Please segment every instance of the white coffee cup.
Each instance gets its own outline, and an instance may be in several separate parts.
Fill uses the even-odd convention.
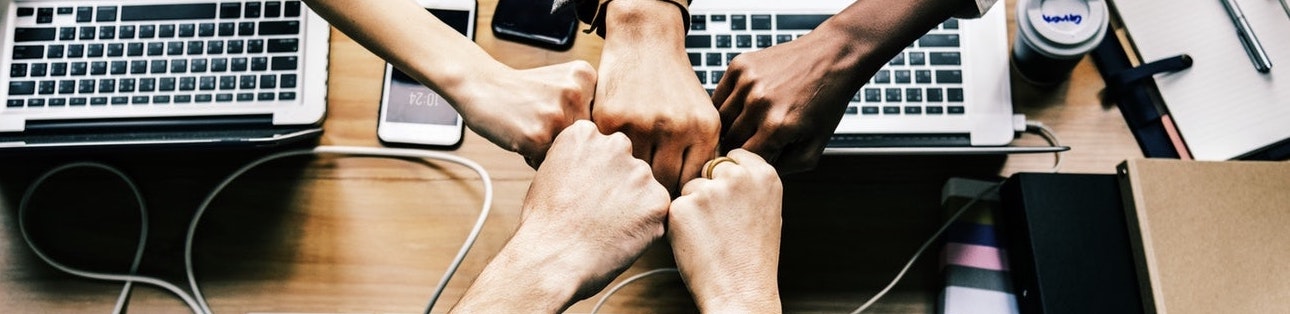
[[[1105,0],[1018,0],[1016,10],[1017,32],[1012,54],[1012,63],[1016,67],[1022,78],[1037,85],[1046,86],[1056,85],[1066,80],[1077,63],[1101,42],[1108,28],[1110,19]]]

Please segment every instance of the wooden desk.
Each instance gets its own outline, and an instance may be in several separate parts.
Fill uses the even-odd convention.
[[[473,172],[456,166],[430,162],[324,156],[302,157],[266,164],[237,181],[210,208],[200,229],[195,258],[204,293],[215,312],[419,312],[469,229],[481,204],[482,189]],[[826,157],[815,172],[786,177],[781,282],[786,312],[842,312],[852,310],[887,283],[913,251],[942,221],[938,191],[949,176],[996,177],[1023,171],[1044,171],[1051,165],[1052,155],[933,157]],[[73,265],[102,270],[125,270],[137,235],[137,208],[120,182],[97,172],[85,171],[55,178],[34,200],[31,222],[42,248]],[[20,157],[0,168],[0,312],[109,312],[121,285],[75,278],[58,272],[38,260],[22,242],[16,223],[16,206],[24,190],[37,175],[61,163],[83,157]],[[218,180],[258,154],[249,151],[206,154],[174,152],[143,155],[98,155],[87,157],[119,166],[138,182],[151,212],[152,233],[141,273],[183,283],[181,239],[193,210]],[[1100,105],[1101,78],[1087,59],[1076,68],[1071,81],[1051,91],[1038,91],[1014,78],[1015,110],[1051,126],[1072,151],[1065,154],[1063,172],[1111,173],[1118,161],[1142,156],[1116,108]],[[340,32],[333,32],[328,116],[322,144],[376,146],[375,129],[383,63]],[[435,309],[446,312],[506,241],[518,222],[519,208],[533,173],[517,154],[510,154],[470,132],[457,154],[479,161],[491,172],[497,191],[491,220]],[[497,58],[514,67],[530,67],[578,59],[597,63],[601,39],[580,34],[573,51],[553,52],[495,39],[489,27],[495,0],[480,2],[476,42]],[[609,301],[605,312],[695,312],[691,298],[677,275],[658,275],[629,286]],[[874,308],[875,312],[932,312],[941,285],[935,257],[924,257],[906,279]],[[183,303],[168,293],[152,287],[136,288],[130,307],[137,312],[184,312]],[[622,278],[673,263],[669,248],[662,243],[650,249]],[[588,312],[600,295],[576,304],[570,312]],[[1019,143],[1041,145],[1040,138],[1027,134]],[[1013,1],[1008,0],[1009,24],[1013,24]]]

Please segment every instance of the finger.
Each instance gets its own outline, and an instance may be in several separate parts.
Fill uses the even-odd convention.
[[[828,141],[828,137],[820,137],[786,146],[782,151],[774,167],[782,174],[787,174],[807,171],[815,168],[819,160]]]
[[[732,125],[745,109],[746,105],[745,101],[749,88],[738,86],[738,79],[728,76],[723,77],[722,84],[729,85],[731,90],[718,103],[714,97],[714,103],[717,107],[721,121],[721,134],[725,136]]]
[[[679,183],[684,184],[700,177],[703,170],[703,164],[717,155],[715,149],[714,144],[706,144],[700,143],[688,148],[685,153],[680,175],[680,179]]]
[[[731,64],[728,68],[726,72],[718,83],[712,95],[713,104],[719,109],[723,108],[727,100],[735,89],[742,70],[742,66]]]
[[[726,156],[731,158],[738,162],[741,167],[750,168],[771,168],[768,162],[760,155],[750,151],[742,149],[736,149],[729,152]]]
[[[759,131],[746,141],[742,147],[744,149],[761,156],[767,163],[774,164],[782,154],[782,149],[795,140],[791,137],[791,133],[782,128],[766,127],[763,126]]]
[[[725,152],[735,148],[743,147],[747,141],[759,131],[758,129],[766,115],[765,111],[750,110],[746,110],[738,114],[738,118],[734,119],[729,125],[728,130],[725,131],[721,140],[721,151]],[[723,126],[726,125],[723,121]]]
[[[707,185],[711,184],[711,180],[704,178],[697,178],[688,182],[682,187],[680,197],[682,198],[687,196],[698,192],[703,190]]]
[[[683,162],[685,147],[675,144],[677,141],[666,141],[657,145],[654,151],[651,166],[653,168],[655,177],[668,191],[672,195],[676,195],[680,188],[680,184],[679,180]]]
[[[723,160],[717,159],[713,159],[714,164],[711,165],[711,174],[710,178],[715,181],[718,180],[736,180],[737,176],[736,172],[741,165],[737,160],[733,158]]]

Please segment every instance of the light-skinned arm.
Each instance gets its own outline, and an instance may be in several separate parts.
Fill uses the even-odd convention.
[[[964,0],[865,0],[856,2],[809,33],[792,41],[755,52],[742,54],[731,61],[728,70],[714,91],[712,102],[719,108],[722,124],[722,151],[742,147],[760,155],[784,174],[808,170],[814,168],[829,138],[841,120],[849,100],[868,79],[905,47],[936,25],[962,9],[965,4]]]
[[[633,140],[633,155],[651,164],[655,178],[674,194],[679,190],[681,185],[696,177],[703,163],[715,156],[720,126],[719,116],[691,68],[684,47],[685,33],[684,12],[675,2],[656,0],[614,0],[605,7],[605,41],[601,59],[592,118],[603,132],[623,132]]]
[[[664,235],[670,197],[665,189],[655,181],[647,164],[631,156],[631,143],[621,132],[603,136],[591,122],[583,120],[575,123],[559,134],[552,145],[546,161],[539,168],[523,202],[520,225],[511,239],[482,272],[452,311],[458,313],[556,313],[566,309],[575,302],[595,294],[639,257],[646,247]]]
[[[755,154],[737,148],[727,155],[738,163],[723,162],[715,166],[711,179],[701,178],[691,181],[684,186],[681,196],[672,202],[668,219],[668,233],[679,270],[701,311],[705,313],[778,313],[782,311],[777,283],[777,274],[782,222],[782,186],[775,169]]]
[[[309,7],[356,41],[397,68],[441,95],[458,111],[472,130],[504,149],[521,153],[534,168],[541,162],[552,140],[558,132],[576,120],[590,118],[590,105],[596,80],[595,70],[586,61],[576,61],[531,69],[517,70],[498,62],[473,42],[439,20],[416,3],[408,0],[354,1],[349,0],[305,0]]]

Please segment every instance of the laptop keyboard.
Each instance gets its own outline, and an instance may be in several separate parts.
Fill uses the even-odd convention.
[[[18,2],[14,47],[7,57],[10,61],[7,110],[26,108],[36,110],[139,106],[169,107],[232,104],[268,105],[294,103],[301,91],[299,86],[303,8],[299,1],[271,1],[130,5],[108,5],[101,1],[87,1],[77,5],[41,6],[40,2]]]
[[[876,117],[887,116],[915,116],[960,115],[965,113],[959,22],[953,18],[944,22],[912,44],[881,68],[853,97],[845,114]],[[832,15],[812,14],[693,14],[691,18],[691,28],[686,38],[686,50],[696,75],[710,94],[724,74],[729,62],[739,54],[769,47],[794,40],[809,32]]]

